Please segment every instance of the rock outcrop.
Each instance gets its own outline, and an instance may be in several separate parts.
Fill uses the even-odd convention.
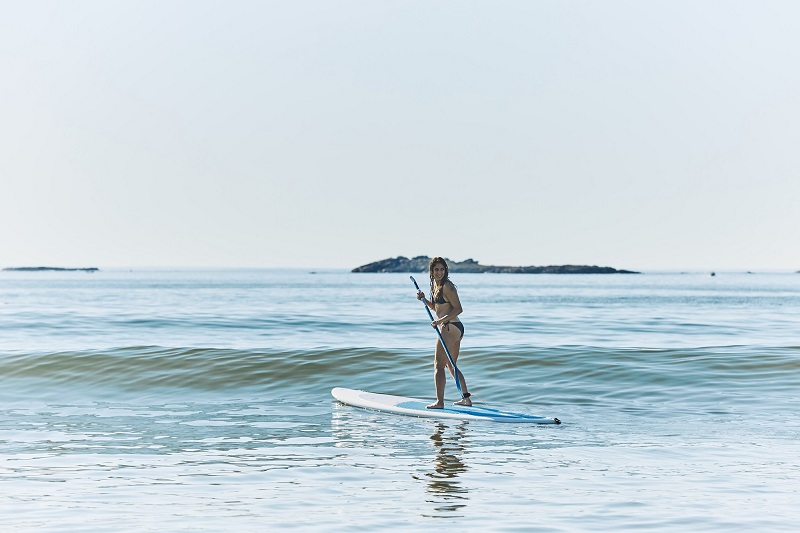
[[[14,267],[4,268],[3,271],[37,272],[44,271],[56,271],[63,272],[70,271],[95,272],[99,271],[99,269],[94,267],[88,268],[73,268],[51,267],[46,267],[40,266],[38,267]]]
[[[467,259],[461,262],[446,259],[451,273],[512,273],[535,274],[638,274],[638,272],[616,269],[609,267],[574,265],[530,266],[502,266],[482,265],[472,259]],[[418,256],[410,259],[402,256],[370,263],[353,269],[352,272],[361,273],[368,273],[427,272],[431,258],[426,256]]]

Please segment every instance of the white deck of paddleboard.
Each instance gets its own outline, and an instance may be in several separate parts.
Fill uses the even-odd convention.
[[[499,410],[480,406],[474,406],[470,407],[446,405],[444,409],[426,409],[427,402],[421,399],[382,394],[337,387],[331,391],[333,397],[342,403],[353,406],[385,412],[420,417],[445,419],[473,420],[514,423],[559,424],[558,419]]]

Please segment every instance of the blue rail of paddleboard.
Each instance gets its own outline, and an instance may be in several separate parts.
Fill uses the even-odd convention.
[[[446,406],[438,411],[450,413],[467,414],[489,418],[502,419],[530,419],[541,420],[545,417],[510,412],[478,406],[467,407],[453,406]],[[426,403],[417,401],[407,401],[396,404],[395,407],[421,411],[431,411],[426,408]]]

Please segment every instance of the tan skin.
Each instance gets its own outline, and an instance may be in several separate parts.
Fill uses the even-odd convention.
[[[449,281],[441,285],[446,273],[445,266],[437,262],[433,267],[432,272],[436,286],[436,292],[444,291],[445,304],[436,304],[427,299],[422,291],[417,292],[417,298],[424,301],[427,306],[435,312],[437,318],[432,322],[432,326],[438,327],[456,365],[461,343],[461,333],[458,328],[442,325],[448,322],[455,322],[459,321],[457,317],[463,310],[455,286]],[[434,375],[437,401],[432,404],[428,405],[428,409],[440,409],[444,407],[444,392],[447,379],[445,369],[453,376],[453,368],[449,361],[441,341],[437,341],[434,364],[435,370]],[[455,402],[454,405],[472,406],[471,400],[467,397]],[[463,393],[467,393],[468,389],[462,373],[459,377]]]

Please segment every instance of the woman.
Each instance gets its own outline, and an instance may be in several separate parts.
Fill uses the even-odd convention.
[[[435,312],[437,318],[432,323],[433,327],[438,327],[453,360],[457,364],[460,345],[464,332],[464,326],[457,317],[463,311],[458,295],[456,287],[449,279],[449,270],[445,260],[439,256],[430,260],[429,269],[431,293],[429,301],[421,290],[417,292],[417,298],[424,301],[427,306]],[[445,369],[454,372],[440,339],[435,348],[435,374],[436,402],[426,407],[430,409],[444,409],[444,395],[446,380]],[[459,370],[458,379],[462,389],[462,399],[453,403],[454,405],[471,406],[470,394],[463,376]]]

